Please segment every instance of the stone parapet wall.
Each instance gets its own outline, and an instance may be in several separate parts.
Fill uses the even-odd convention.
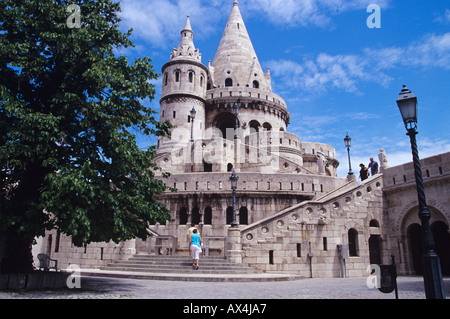
[[[353,228],[358,232],[357,241],[357,256],[349,257],[346,261],[347,276],[366,276],[369,257],[368,240],[371,234],[380,235],[380,230],[369,226],[371,220],[376,220],[381,227],[383,219],[383,207],[382,176],[378,175],[360,184],[349,185],[332,196],[326,196],[323,200],[307,201],[291,207],[281,212],[242,229],[243,261],[262,270],[300,274],[309,277],[312,269],[312,277],[338,277],[342,275],[342,265],[338,256],[337,245],[349,244],[348,231]]]

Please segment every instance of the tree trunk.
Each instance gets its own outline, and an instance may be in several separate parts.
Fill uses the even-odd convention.
[[[25,273],[33,271],[33,262],[32,249],[33,239],[27,239],[25,235],[20,235],[16,227],[12,227],[2,235],[2,240],[1,249],[3,249],[3,254],[1,262],[1,273]]]

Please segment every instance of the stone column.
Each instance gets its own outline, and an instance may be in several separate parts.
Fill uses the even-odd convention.
[[[228,234],[227,251],[226,253],[227,261],[233,263],[238,263],[236,264],[242,263],[242,255],[243,253],[241,239],[241,232],[239,228],[230,228],[232,227],[228,228]]]

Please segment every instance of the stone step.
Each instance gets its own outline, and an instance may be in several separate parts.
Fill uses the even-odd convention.
[[[192,268],[192,259],[188,256],[171,256],[149,255],[134,255],[128,260],[117,261],[106,266],[100,268],[100,270],[107,271],[138,272],[167,273],[177,273],[182,274],[188,271],[193,271],[206,274],[254,274],[261,273],[261,271],[247,265],[230,263],[223,257],[209,257],[200,257],[199,268],[197,271]]]
[[[187,268],[192,267],[192,263],[186,263],[177,265],[159,264],[144,264],[128,263],[123,262],[119,263],[116,263],[105,266],[110,269],[113,268],[133,268],[148,269],[166,271],[172,270],[177,271],[175,270],[183,271]],[[241,265],[229,265],[231,264],[223,265],[214,265],[199,263],[203,269],[212,269],[217,271],[224,270],[248,270],[255,271],[252,267]]]

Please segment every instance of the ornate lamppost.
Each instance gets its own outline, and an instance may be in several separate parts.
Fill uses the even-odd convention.
[[[347,149],[348,155],[349,169],[348,176],[349,174],[351,176],[355,174],[352,172],[351,165],[350,155],[351,139],[347,131],[346,137],[344,139],[345,145]]]
[[[193,126],[194,120],[196,116],[196,111],[194,106],[190,112],[191,126],[191,137],[190,142],[194,142],[193,133]]]
[[[430,226],[430,222],[431,214],[427,206],[421,166],[416,139],[417,132],[417,114],[418,106],[417,97],[404,85],[396,102],[401,113],[411,144],[414,168],[419,205],[419,216],[422,226],[422,232],[421,232],[424,250],[422,257],[424,283],[426,299],[446,299],[445,294],[439,257],[434,250],[434,241]]]
[[[232,217],[233,219],[231,223],[231,228],[235,228],[239,227],[239,225],[236,220],[236,193],[237,185],[239,178],[236,174],[234,170],[233,170],[230,178],[232,191],[233,193],[233,213]]]

